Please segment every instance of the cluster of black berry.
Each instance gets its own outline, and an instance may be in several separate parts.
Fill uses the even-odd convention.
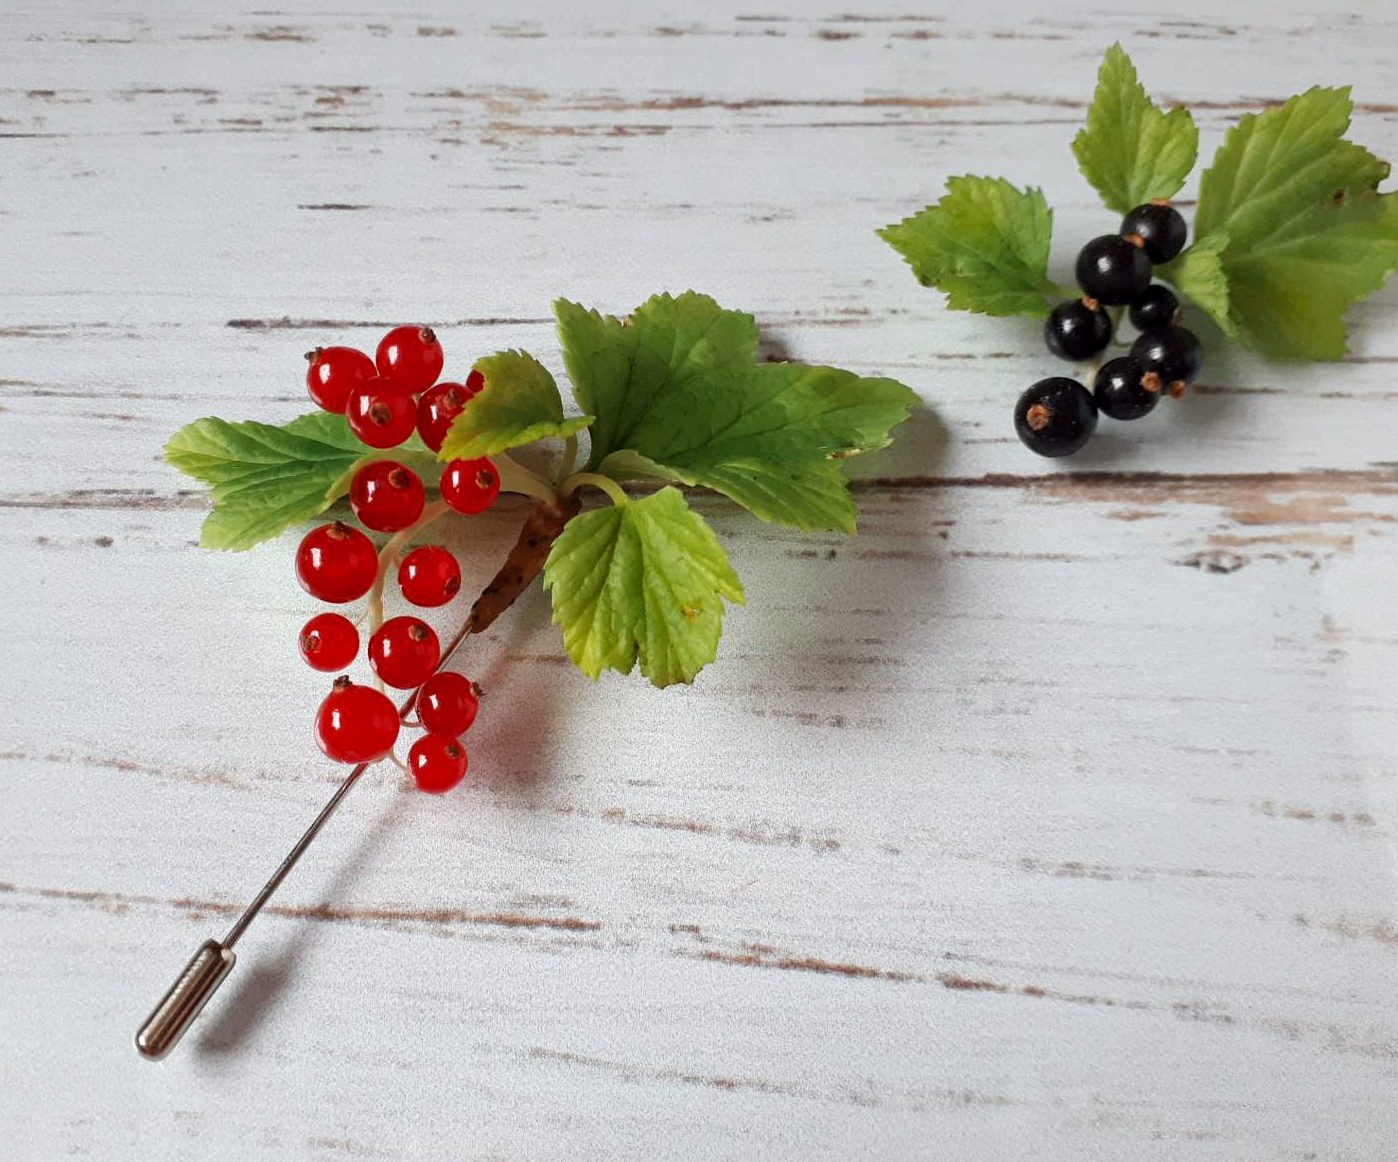
[[[1072,361],[1084,361],[1100,355],[1112,341],[1117,321],[1108,309],[1126,307],[1130,321],[1140,333],[1127,355],[1108,360],[1097,369],[1091,393],[1080,381],[1066,377],[1049,377],[1034,384],[1019,398],[1014,415],[1016,431],[1025,445],[1038,454],[1057,458],[1080,450],[1094,432],[1100,412],[1115,420],[1134,420],[1150,412],[1164,393],[1178,399],[1196,375],[1200,361],[1198,340],[1180,324],[1180,302],[1168,287],[1152,281],[1153,266],[1175,259],[1184,246],[1188,227],[1179,212],[1165,202],[1153,202],[1136,207],[1124,218],[1118,234],[1096,237],[1083,248],[1076,261],[1076,277],[1083,296],[1058,304],[1045,322],[1045,340],[1053,354]]]

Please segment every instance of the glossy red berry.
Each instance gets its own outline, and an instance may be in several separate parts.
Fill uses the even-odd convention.
[[[442,497],[451,507],[464,514],[478,514],[490,508],[498,498],[501,483],[498,471],[492,461],[483,458],[470,460],[455,460],[448,463],[440,478],[440,489]]]
[[[346,763],[374,762],[388,754],[396,741],[400,725],[398,710],[387,696],[372,687],[352,684],[346,676],[337,679],[331,692],[322,702],[315,720],[316,740],[322,751],[333,760]]]
[[[376,674],[385,684],[404,689],[418,687],[434,672],[440,659],[440,647],[437,635],[427,624],[415,617],[401,616],[386,621],[370,638],[368,653]]]
[[[425,491],[420,477],[402,464],[392,461],[375,461],[361,467],[353,478],[349,494],[351,507],[356,517],[367,527],[376,531],[393,532],[406,528],[418,519],[425,505]]]
[[[418,788],[426,792],[441,793],[452,789],[461,782],[467,772],[468,758],[465,746],[456,738],[446,734],[428,733],[415,742],[409,751],[408,764]]]
[[[366,354],[356,349],[340,346],[318,347],[305,355],[308,361],[307,380],[308,391],[315,403],[326,411],[343,414],[346,410],[349,393],[359,382],[377,375],[374,361]]]
[[[461,575],[459,566],[453,555],[440,545],[418,547],[405,556],[399,566],[398,581],[404,597],[412,604],[424,607],[437,607],[447,603],[460,591]]]
[[[364,533],[340,521],[315,528],[304,537],[297,551],[296,570],[299,582],[308,593],[320,600],[337,604],[353,601],[368,592],[377,576],[378,560],[374,545]]]
[[[416,426],[417,410],[413,397],[394,391],[385,379],[376,376],[356,384],[350,391],[346,406],[346,415],[350,428],[360,440],[371,447],[386,448],[400,444],[411,436]]]
[[[432,732],[453,736],[458,736],[467,732],[475,721],[479,707],[479,692],[474,683],[458,673],[448,671],[435,674],[422,685],[416,701],[416,712],[424,728]]]
[[[378,344],[375,361],[379,374],[392,382],[397,391],[410,395],[425,391],[435,383],[442,370],[444,359],[442,348],[433,331],[429,327],[415,326],[400,326],[389,331]]]
[[[419,400],[417,421],[418,431],[425,444],[434,451],[440,451],[447,432],[457,416],[461,414],[472,397],[479,392],[484,385],[484,377],[478,372],[472,370],[465,385],[447,382],[439,383],[422,394]]]
[[[305,661],[314,669],[324,672],[342,671],[354,661],[359,649],[359,634],[353,623],[340,614],[325,612],[312,617],[302,629],[299,640],[300,650]]]

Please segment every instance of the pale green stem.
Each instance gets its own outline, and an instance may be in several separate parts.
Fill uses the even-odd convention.
[[[558,477],[560,481],[567,479],[573,472],[576,466],[579,443],[576,434],[566,437],[563,456]]]
[[[618,482],[607,476],[598,473],[586,472],[578,472],[568,477],[560,487],[560,493],[566,497],[584,485],[590,485],[606,493],[614,505],[620,507],[628,503],[626,493]]]
[[[367,599],[365,614],[369,621],[369,631],[371,635],[383,624],[383,596],[387,576],[396,569],[403,548],[415,538],[422,529],[450,510],[445,501],[437,501],[425,507],[417,521],[392,536],[380,550],[376,577]]]
[[[502,490],[522,494],[544,502],[552,502],[557,500],[558,494],[553,485],[545,478],[520,464],[504,452],[491,457],[500,475]]]

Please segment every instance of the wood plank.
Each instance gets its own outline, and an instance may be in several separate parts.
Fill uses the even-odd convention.
[[[1354,353],[1340,364],[1294,367],[1214,354],[1196,393],[1140,425],[1116,425],[1068,465],[1034,461],[1008,429],[1013,397],[1051,367],[1032,325],[947,313],[871,231],[928,201],[952,172],[996,172],[1044,187],[1057,210],[1056,266],[1066,271],[1076,240],[1109,227],[1067,152],[1102,47],[1121,37],[1154,89],[1199,107],[1206,152],[1236,117],[1309,82],[1356,84],[1355,136],[1383,156],[1398,154],[1398,20],[1379,0],[1291,9],[1238,1],[1132,14],[1027,2],[918,14],[721,2],[682,18],[605,0],[477,10],[299,0],[274,12],[159,3],[123,15],[64,0],[7,13],[0,39],[0,627],[8,678],[0,704],[0,1116],[14,1157],[749,1158],[1382,1159],[1398,1138],[1394,886],[1398,541],[1394,289],[1354,311]],[[322,682],[295,659],[294,633],[311,610],[290,577],[289,538],[233,557],[195,547],[205,503],[158,455],[172,429],[206,412],[283,420],[304,409],[299,354],[320,341],[366,343],[402,317],[437,320],[453,360],[524,345],[561,370],[548,305],[558,293],[621,312],[655,289],[687,286],[757,312],[771,353],[898,375],[930,403],[897,446],[859,466],[860,537],[800,537],[697,495],[746,583],[750,605],[730,610],[718,663],[682,690],[573,673],[540,593],[529,594],[461,662],[487,688],[467,792],[438,800],[402,792],[396,771],[373,770],[241,948],[237,972],[177,1055],[156,1069],[136,1060],[128,1039],[158,991],[202,936],[218,934],[329,792],[336,776],[307,740]],[[513,501],[450,534],[477,584],[505,550],[525,509]]]

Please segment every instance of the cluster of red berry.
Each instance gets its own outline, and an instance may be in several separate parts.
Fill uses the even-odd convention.
[[[307,390],[320,408],[345,415],[352,432],[371,449],[395,448],[417,432],[428,447],[439,452],[450,425],[485,384],[474,370],[463,384],[436,381],[444,362],[441,345],[428,327],[405,326],[392,329],[378,345],[375,358],[349,347],[323,347],[308,354]],[[467,753],[459,738],[475,722],[479,689],[460,674],[437,671],[442,651],[436,631],[416,616],[397,616],[374,628],[366,653],[381,684],[418,693],[411,704],[427,733],[411,747],[407,763],[419,788],[440,793],[458,784],[467,772]],[[321,601],[340,605],[366,596],[380,580],[380,569],[390,566],[364,531],[338,520],[311,530],[301,542],[296,557],[296,572],[303,589]],[[378,690],[341,676],[315,717],[317,743],[331,759],[348,763],[374,762],[391,753],[403,718],[390,699]],[[424,514],[427,492],[419,475],[404,464],[384,458],[362,465],[352,480],[348,498],[355,517],[369,530],[388,534],[410,529]],[[439,544],[414,548],[398,563],[397,580],[405,600],[419,607],[436,607],[448,604],[461,588],[461,571],[453,555]],[[342,671],[359,656],[360,636],[355,624],[340,614],[326,611],[311,618],[300,633],[300,651],[309,665],[323,672]],[[500,492],[500,475],[490,459],[450,461],[437,482],[445,504],[464,514],[477,514],[493,506]]]

